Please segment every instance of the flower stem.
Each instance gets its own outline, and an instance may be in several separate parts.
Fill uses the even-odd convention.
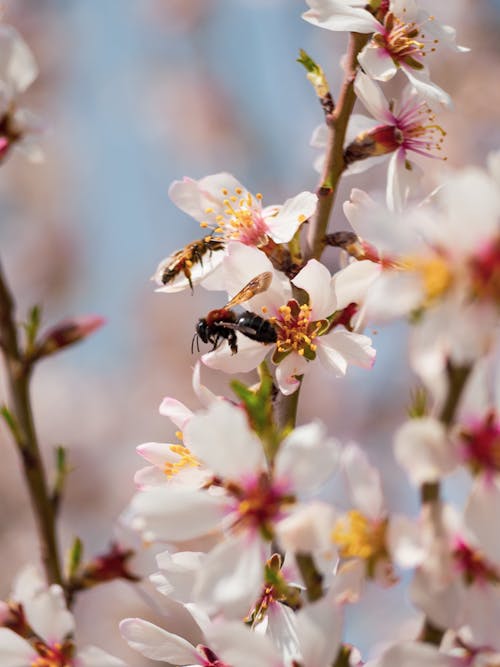
[[[352,113],[356,98],[354,90],[354,84],[357,68],[357,57],[370,38],[370,34],[351,33],[346,60],[346,73],[337,104],[332,114],[326,117],[326,121],[329,128],[329,138],[324,167],[317,193],[319,199],[316,213],[309,226],[305,257],[306,261],[312,258],[320,259],[325,245],[324,240],[331,212],[334,204],[339,181],[345,168],[344,153],[345,136],[349,119]]]
[[[0,347],[4,352],[9,397],[12,404],[8,409],[16,428],[11,429],[20,455],[25,480],[29,493],[38,533],[41,548],[43,565],[48,583],[63,585],[62,572],[59,558],[55,522],[55,512],[51,500],[33,419],[29,387],[33,365],[26,361],[24,354],[20,347],[14,312],[14,302],[0,264]]]
[[[450,362],[447,367],[448,387],[448,393],[439,418],[443,425],[448,429],[452,426],[461,397],[472,368],[471,366],[455,366]],[[430,508],[432,520],[436,528],[436,533],[440,532],[441,517],[440,482],[423,483],[420,492],[421,504]],[[419,637],[421,641],[439,646],[445,633],[443,629],[436,626],[426,617]]]

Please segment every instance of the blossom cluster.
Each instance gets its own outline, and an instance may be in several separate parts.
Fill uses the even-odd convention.
[[[352,90],[372,118],[351,114],[343,146],[343,172],[353,175],[389,157],[386,197],[383,202],[355,187],[342,208],[351,229],[324,235],[320,244],[341,247],[342,267],[331,273],[315,254],[304,250],[304,232],[322,213],[325,191],[333,191],[330,154],[315,161],[323,177],[317,194],[304,190],[280,204],[264,205],[263,194],[251,192],[226,172],[174,182],[168,191],[174,204],[201,225],[202,236],[161,261],[154,275],[158,292],[167,294],[201,287],[227,292],[227,299],[196,323],[192,353],[207,345],[193,371],[193,390],[202,408],[192,410],[172,396],[164,399],[159,409],[176,427],[176,443],[146,442],[136,449],[148,464],[135,474],[136,491],[122,518],[148,544],[158,544],[157,570],[148,577],[158,596],[167,597],[187,628],[183,635],[140,618],[124,618],[119,628],[128,645],[148,658],[169,664],[210,667],[320,667],[368,665],[372,667],[478,667],[500,663],[500,535],[494,528],[500,506],[500,375],[496,364],[500,300],[500,151],[489,155],[487,169],[472,167],[453,172],[420,202],[415,196],[420,159],[439,157],[444,131],[435,121],[440,105],[450,106],[451,98],[431,78],[430,65],[444,46],[458,54],[468,50],[455,44],[455,32],[409,0],[309,0],[303,18],[315,27],[363,36],[354,63]],[[422,500],[417,517],[394,512],[385,497],[381,475],[360,445],[331,437],[320,419],[296,426],[292,412],[311,365],[318,361],[336,377],[343,377],[351,364],[370,370],[377,354],[365,327],[403,318],[410,324],[410,363],[421,385],[393,440],[394,457]],[[0,613],[0,658],[13,667],[105,667],[124,663],[94,648],[77,652],[73,639],[73,621],[60,586],[44,587],[30,569],[22,575]],[[410,580],[409,595],[423,627],[417,636],[398,638],[366,657],[345,640],[345,611],[362,600],[369,582],[382,588],[401,585]],[[259,383],[250,387],[234,381],[232,397],[216,395],[200,381],[203,365],[228,373],[259,371]],[[26,46],[18,47],[3,79],[12,83],[8,108],[29,82],[18,83],[30,60]],[[443,501],[440,494],[442,480],[459,469],[468,477],[467,496],[459,507]],[[338,128],[338,111],[324,103],[326,124],[314,132],[313,144],[326,149]],[[335,477],[346,482],[343,503],[331,501],[324,487]],[[397,77],[406,83],[397,100],[387,100],[381,85]]]

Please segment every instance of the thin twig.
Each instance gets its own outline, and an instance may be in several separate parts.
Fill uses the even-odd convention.
[[[324,167],[317,193],[319,200],[316,213],[309,226],[305,259],[320,259],[325,245],[324,240],[331,212],[334,204],[340,178],[345,169],[344,152],[344,146],[347,127],[355,102],[354,82],[358,66],[357,61],[358,55],[370,38],[370,34],[351,33],[346,60],[346,73],[337,104],[333,113],[326,118],[329,129],[329,138]]]
[[[13,299],[0,264],[0,347],[4,353],[10,402],[9,409],[16,423],[15,439],[21,458],[24,476],[28,489],[37,528],[42,554],[42,560],[48,583],[63,585],[62,573],[57,542],[54,508],[50,498],[44,467],[35,430],[29,389],[32,367],[25,359],[19,343],[15,320]]]

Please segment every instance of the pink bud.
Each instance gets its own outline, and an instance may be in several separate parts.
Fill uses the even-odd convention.
[[[105,319],[99,316],[92,315],[65,320],[47,331],[42,337],[37,346],[33,356],[37,358],[51,354],[62,348],[73,344],[85,338],[94,331],[98,329],[105,323]]]

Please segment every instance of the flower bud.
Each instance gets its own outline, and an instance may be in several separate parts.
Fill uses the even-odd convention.
[[[51,354],[63,348],[78,342],[102,326],[105,322],[104,318],[94,315],[90,315],[62,321],[45,333],[35,347],[32,358],[40,358]]]

